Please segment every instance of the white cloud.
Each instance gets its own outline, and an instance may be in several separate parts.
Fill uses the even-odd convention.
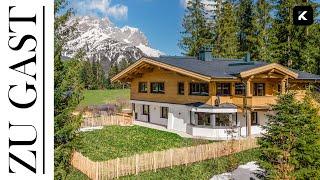
[[[187,4],[189,0],[180,0],[180,3],[183,8],[186,8],[187,6]]]
[[[124,5],[121,4],[111,5],[111,0],[73,0],[72,2],[72,6],[76,12],[77,13],[83,15],[96,15],[109,16],[118,19],[126,19],[127,17],[128,11],[128,7]]]
[[[118,19],[127,18],[128,7],[123,5],[118,4],[114,6],[113,6],[109,8],[108,7],[107,13],[112,16]]]
[[[210,11],[214,9],[214,6],[212,6],[216,3],[212,0],[202,0],[202,2],[204,5],[206,10]],[[183,8],[187,8],[188,4],[189,1],[192,1],[190,0],[180,0],[180,3]]]

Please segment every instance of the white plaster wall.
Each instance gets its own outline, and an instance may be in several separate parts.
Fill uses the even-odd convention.
[[[190,113],[187,108],[175,107],[173,108],[169,108],[169,112],[172,113],[173,117],[173,121],[172,125],[173,125],[172,129],[179,131],[186,132],[187,123],[188,124],[190,124],[190,117],[189,113]]]
[[[143,104],[148,105],[150,105],[149,112],[150,110],[150,122],[156,124],[167,126],[168,129],[173,129],[179,131],[186,132],[186,125],[190,123],[190,114],[189,116],[190,111],[187,106],[164,103],[148,102],[142,102],[134,101],[133,99],[132,103],[135,103],[137,115],[137,120],[147,122],[147,115],[142,115],[143,108]],[[160,118],[160,107],[168,107],[168,111],[169,111],[168,115],[168,119]]]
[[[253,126],[251,126],[251,134],[254,135],[259,135],[264,132],[265,132],[262,128],[261,126],[257,125]],[[241,127],[241,136],[246,136],[246,127]]]
[[[266,125],[267,121],[268,121],[267,112],[263,112],[261,111],[259,112],[258,113],[258,121],[259,125]]]
[[[192,127],[192,135],[195,136],[206,137],[219,140],[228,139],[232,138],[231,137],[231,134],[228,134],[228,129],[222,128],[218,128],[212,129],[214,128],[196,127]],[[234,130],[237,132],[235,134],[234,132],[234,137],[238,137],[238,130]]]
[[[168,120],[164,118],[161,118],[160,115],[160,106],[152,105],[150,105],[150,110],[149,108],[150,114],[150,122],[155,124],[167,126],[167,122]]]

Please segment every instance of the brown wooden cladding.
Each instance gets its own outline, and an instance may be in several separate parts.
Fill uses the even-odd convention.
[[[182,104],[197,102],[203,102],[211,105],[211,100],[210,96],[201,96],[189,95],[189,83],[194,82],[204,82],[185,76],[181,75],[172,71],[157,68],[156,67],[152,73],[146,73],[140,78],[136,78],[132,80],[131,85],[131,99],[138,100],[152,101],[161,102],[173,103]],[[164,82],[165,86],[165,93],[163,94],[150,93],[150,82]],[[138,83],[142,81],[147,82],[148,84],[148,93],[138,93]],[[184,95],[178,95],[178,83],[183,81],[184,85]],[[209,84],[209,93],[211,88]]]
[[[200,82],[206,83],[205,82],[197,79],[182,75],[178,73],[160,68],[155,68],[152,72],[146,73],[141,76],[143,77],[135,78],[131,81],[131,99],[135,100],[139,100],[157,102],[171,103],[180,104],[184,104],[198,102],[202,102],[207,104],[214,105],[216,98],[216,83],[220,83],[218,79],[209,83],[209,96],[203,96],[189,95],[189,83]],[[251,80],[250,86],[251,94],[253,94],[254,88],[254,83],[265,83],[265,96],[249,96],[248,99],[248,106],[267,106],[271,104],[275,103],[276,96],[279,92],[279,87],[281,83],[281,79],[271,78],[255,78]],[[232,103],[237,105],[242,108],[243,105],[243,96],[235,95],[235,83],[241,80],[233,80],[229,82],[231,83],[231,96],[220,96],[220,103]],[[164,82],[165,88],[165,94],[150,93],[150,82]],[[305,87],[306,83],[290,83],[289,89],[297,92],[297,96],[303,97],[305,93]],[[138,93],[138,86],[139,82],[148,82],[148,93]],[[184,85],[184,95],[178,94],[178,83],[183,81]],[[228,81],[224,80],[220,81],[225,83]]]

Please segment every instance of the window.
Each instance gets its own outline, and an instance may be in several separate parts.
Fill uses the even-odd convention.
[[[143,113],[142,111],[143,115],[149,115],[149,105],[143,105]]]
[[[258,113],[256,112],[251,112],[251,125],[258,125]]]
[[[265,96],[265,84],[263,83],[254,83],[254,96]]]
[[[178,85],[178,94],[180,95],[184,95],[184,83],[183,82],[179,82]]]
[[[208,96],[209,94],[209,92],[208,83],[190,83],[190,95]]]
[[[229,96],[230,94],[230,83],[217,83],[217,95],[224,96]]]
[[[160,93],[164,94],[164,83],[162,82],[152,82],[151,85],[151,93]]]
[[[160,117],[163,118],[168,119],[168,107],[160,107]]]
[[[139,82],[139,92],[142,93],[147,93],[147,83],[145,82]]]
[[[230,114],[222,113],[224,114],[215,114],[216,120],[216,126],[230,126],[231,124],[231,122],[229,118],[230,118]]]
[[[281,84],[277,84],[277,92],[280,93],[281,93]]]
[[[208,113],[196,113],[196,114],[198,117],[198,125],[209,126],[210,124],[210,114]]]
[[[238,95],[245,95],[245,85],[242,83],[235,83],[235,94]]]

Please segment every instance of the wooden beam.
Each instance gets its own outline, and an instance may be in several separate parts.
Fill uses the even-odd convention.
[[[268,72],[272,69],[274,69],[280,72],[290,76],[291,77],[295,79],[298,77],[298,74],[285,67],[281,65],[276,63],[271,63],[273,64],[270,64],[256,68],[241,72],[240,75],[240,77],[245,78],[255,74],[259,74],[264,72]]]
[[[252,96],[251,89],[251,78],[249,78],[246,82],[246,93],[247,97],[251,97]]]
[[[247,136],[249,136],[250,137],[252,133],[251,132],[251,111],[247,111]]]

